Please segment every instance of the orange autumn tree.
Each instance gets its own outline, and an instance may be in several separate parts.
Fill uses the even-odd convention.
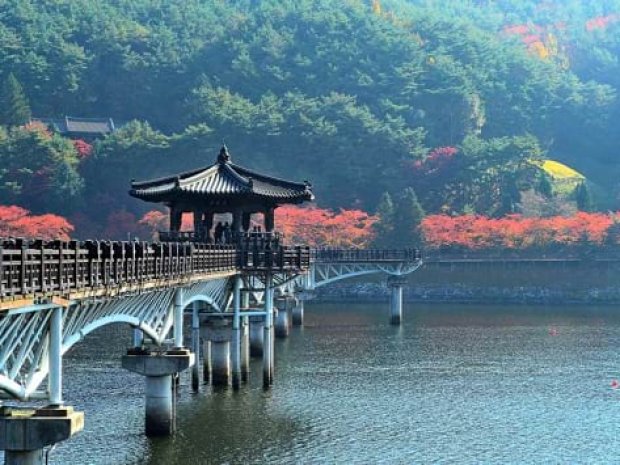
[[[46,240],[70,240],[70,234],[74,229],[73,225],[64,218],[60,216],[52,214],[36,215],[31,215],[29,211],[23,208],[16,206],[0,206],[0,237],[15,237],[34,238]]]
[[[138,224],[145,233],[150,236],[149,238],[154,240],[158,239],[158,232],[163,231],[167,231],[169,228],[169,214],[158,210],[151,210],[142,216],[142,217],[138,222]],[[183,213],[182,220],[181,231],[192,231],[194,227],[193,224],[193,217],[191,213]]]
[[[340,209],[337,213],[331,210],[312,207],[283,206],[276,210],[276,228],[284,234],[288,243],[308,245],[312,247],[328,247],[361,248],[368,247],[374,238],[373,225],[378,221],[377,217],[360,210],[350,210]]]
[[[574,215],[565,217],[559,216],[544,218],[531,218],[513,214],[502,218],[491,218],[479,215],[464,215],[452,217],[447,215],[429,215],[422,221],[421,228],[426,246],[430,248],[453,247],[471,249],[480,249],[496,247],[519,249],[536,246],[569,245],[580,243],[599,245],[606,241],[609,229],[615,224],[615,216],[610,214],[579,212]]]

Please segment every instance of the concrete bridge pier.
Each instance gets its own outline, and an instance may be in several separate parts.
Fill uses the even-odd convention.
[[[44,465],[44,448],[68,439],[83,429],[84,421],[83,412],[75,412],[72,407],[63,406],[62,391],[62,356],[63,310],[60,306],[52,310],[49,325],[48,352],[49,369],[48,384],[47,388],[51,405],[43,408],[31,409],[4,407],[0,409],[0,449],[5,451],[5,465]]]
[[[3,407],[0,411],[0,449],[5,451],[4,465],[45,465],[44,449],[57,443],[68,439],[83,429],[84,423],[84,412],[75,412],[72,407],[49,406],[37,409]]]
[[[271,275],[267,274],[265,278],[265,288],[264,297],[265,313],[264,336],[263,365],[263,386],[268,389],[274,381],[274,344],[273,321],[274,314],[273,299],[273,294],[274,292],[272,288],[273,279]]]
[[[231,348],[232,332],[231,323],[228,318],[216,317],[208,319],[202,327],[203,335],[203,339],[208,340],[210,348],[209,352],[210,358],[209,368],[210,370],[210,381],[213,386],[227,386],[231,381],[232,376],[231,363]]]
[[[215,338],[211,340],[212,348],[211,347],[212,368],[211,383],[215,386],[225,386],[229,385],[231,378],[230,350],[231,342],[229,339],[221,339]]]
[[[264,337],[265,327],[265,318],[261,316],[254,316],[249,318],[249,335],[250,355],[253,357],[261,357],[263,356],[265,341]]]
[[[192,389],[195,393],[199,391],[200,379],[200,325],[199,314],[200,306],[199,302],[194,302],[192,305],[192,351],[195,357],[195,361],[192,367],[191,378]]]
[[[403,287],[405,283],[405,279],[400,276],[389,276],[387,283],[390,290],[390,323],[393,325],[399,325],[402,323],[403,305]]]
[[[211,362],[211,343],[208,339],[204,338],[202,339],[203,345],[202,343],[203,351],[202,353],[203,357],[203,383],[208,385],[211,381],[211,375],[212,371]]]
[[[304,300],[295,298],[294,300],[295,304],[292,310],[292,326],[303,326],[304,314]]]
[[[250,333],[250,326],[249,317],[246,316],[241,318],[241,339],[240,350],[241,376],[242,382],[246,383],[249,381],[250,365],[250,341],[249,337]]]
[[[275,336],[278,338],[287,338],[289,335],[289,317],[286,300],[285,302],[284,300],[278,308],[274,308],[275,318],[274,329],[275,327]]]
[[[153,353],[131,349],[122,359],[122,367],[130,371],[145,376],[146,383],[145,422],[145,431],[147,436],[168,436],[174,433],[176,416],[176,399],[174,395],[173,375],[185,370],[193,364],[194,356],[186,349],[179,349],[158,353]]]
[[[234,280],[233,299],[232,341],[231,351],[232,361],[232,383],[233,389],[239,389],[241,382],[242,373],[241,364],[241,348],[242,344],[241,335],[242,328],[241,327],[241,294],[242,280],[241,276],[237,275]]]
[[[144,341],[144,336],[143,331],[136,327],[134,327],[132,331],[132,344],[134,348],[139,348],[143,345]]]

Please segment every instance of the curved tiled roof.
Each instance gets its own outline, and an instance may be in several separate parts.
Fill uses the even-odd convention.
[[[232,163],[225,145],[221,151],[215,164],[207,167],[159,179],[140,182],[132,182],[130,195],[144,200],[157,202],[168,201],[181,197],[190,198],[214,197],[223,198],[239,197],[244,199],[251,198],[262,200],[270,200],[276,203],[296,203],[314,199],[309,183],[296,183],[261,174],[239,166]]]

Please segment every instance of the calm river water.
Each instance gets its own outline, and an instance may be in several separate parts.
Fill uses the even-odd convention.
[[[620,377],[620,313],[619,308],[408,305],[403,326],[397,329],[388,325],[387,304],[307,305],[305,328],[294,330],[289,340],[277,341],[276,384],[268,393],[262,390],[259,363],[255,363],[251,384],[239,391],[203,389],[200,394],[191,394],[188,376],[184,375],[179,399],[177,435],[171,439],[149,440],[143,436],[143,379],[120,369],[120,357],[131,338],[127,328],[114,327],[101,330],[71,352],[65,367],[65,399],[86,413],[86,430],[54,450],[50,463],[66,465],[109,464],[187,465],[194,464],[457,463],[617,463],[620,456],[620,389],[614,389],[614,380]]]

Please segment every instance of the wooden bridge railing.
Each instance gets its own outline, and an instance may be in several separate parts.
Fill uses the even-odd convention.
[[[290,271],[306,269],[310,266],[310,249],[302,247],[280,247],[260,250],[242,249],[232,245],[220,245],[176,242],[162,243],[98,241],[32,241],[18,239],[14,240],[0,240],[0,299],[47,294],[67,295],[74,291],[134,285],[152,281],[180,278],[193,275],[240,270],[249,271]]]
[[[308,269],[312,262],[412,262],[420,259],[420,251],[416,249],[400,250],[362,250],[322,249],[312,250],[308,247],[281,245],[278,237],[255,240],[250,237],[236,245],[205,244],[198,242],[158,242],[154,243],[123,241],[50,241],[15,239],[0,239],[0,300],[41,295],[69,295],[73,292],[141,285],[147,283],[221,272],[235,271],[263,273],[269,271],[276,272],[295,272]]]
[[[350,262],[354,263],[363,262],[414,262],[421,259],[421,251],[418,249],[332,249],[327,248],[323,249],[316,249],[312,251],[312,260],[318,263],[333,262],[339,262],[343,263]]]
[[[308,247],[294,246],[295,247],[285,246],[275,248],[253,247],[241,249],[241,268],[244,270],[266,271],[268,270],[305,269],[309,268],[311,261],[311,252]]]

